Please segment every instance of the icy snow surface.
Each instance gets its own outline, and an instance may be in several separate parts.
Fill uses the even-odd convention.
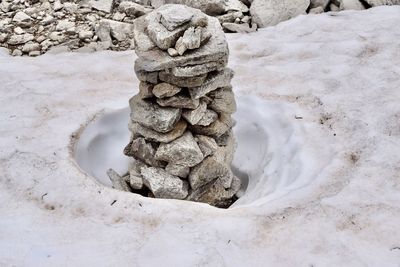
[[[117,191],[102,184],[79,168],[73,157],[73,147],[80,134],[125,107],[129,98],[137,92],[138,83],[133,72],[134,52],[46,55],[36,58],[15,58],[8,56],[4,49],[0,53],[0,266],[400,266],[400,40],[400,7],[380,7],[361,12],[354,11],[303,16],[251,34],[232,34],[228,36],[231,51],[230,66],[236,73],[233,83],[238,103],[236,134],[239,142],[234,165],[249,174],[249,186],[243,197],[229,210],[217,209],[204,204],[172,200],[157,200]],[[120,128],[121,122],[111,116],[99,139],[107,138],[110,122]],[[101,148],[97,153],[101,165],[107,165],[113,160]],[[123,133],[115,142],[119,145],[124,138]]]

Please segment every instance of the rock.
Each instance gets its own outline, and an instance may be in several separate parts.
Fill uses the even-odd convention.
[[[157,84],[158,82],[158,76],[159,76],[158,72],[149,72],[137,71],[135,68],[135,72],[137,77],[140,81],[147,82],[154,84]]]
[[[114,189],[130,192],[130,190],[128,186],[127,181],[120,176],[117,172],[112,169],[108,169],[107,171],[107,175],[108,175],[112,183]]]
[[[141,99],[145,99],[150,98],[154,96],[152,91],[153,91],[154,84],[149,83],[145,82],[140,82],[139,87],[139,95]]]
[[[13,31],[13,32],[17,34],[22,34],[26,32],[20,27],[15,27]]]
[[[216,143],[215,139],[212,138],[204,135],[196,135],[195,138],[198,144],[200,149],[205,157],[212,155],[216,152],[218,148],[218,144]]]
[[[213,155],[206,158],[199,164],[192,168],[191,172],[188,178],[191,189],[195,190],[216,179],[221,180],[224,188],[229,188],[232,182],[233,176],[229,166],[223,161],[219,159],[214,155]]]
[[[63,42],[65,38],[64,34],[63,34],[60,32],[51,32],[49,35],[50,40],[59,42],[59,43]]]
[[[14,16],[12,20],[14,22],[19,23],[23,23],[31,21],[32,18],[28,15],[25,13],[21,11],[18,11]]]
[[[70,21],[67,19],[63,20],[62,20],[57,23],[56,27],[56,31],[62,31],[67,30],[73,27],[75,27],[75,22]]]
[[[22,51],[18,49],[14,49],[12,53],[12,56],[21,56],[22,55]]]
[[[8,38],[8,34],[4,33],[0,33],[0,43],[2,43],[6,42],[7,38]]]
[[[233,114],[237,109],[235,98],[231,87],[227,87],[223,88],[220,88],[211,92],[210,92],[209,96],[212,100],[208,107],[218,113],[224,113]]]
[[[138,45],[136,51],[138,58],[135,63],[135,70],[150,72],[161,71],[178,66],[197,65],[227,59],[229,53],[227,43],[221,26],[216,18],[208,17],[207,20],[207,25],[203,33],[205,37],[209,36],[210,38],[206,43],[199,48],[192,51],[184,56],[171,57],[167,52],[160,49],[154,49],[154,46],[149,45],[152,43],[160,43],[161,40],[154,42],[155,37],[150,37],[145,34],[139,34],[143,31],[145,31],[145,19],[140,18],[134,21],[136,32],[134,35],[135,41]],[[181,31],[173,37],[173,41],[169,40],[167,44],[159,45],[165,50],[175,45],[174,41],[178,39],[183,33],[187,29],[181,26],[169,33],[166,29],[164,31],[168,32],[168,35],[174,34],[178,31]],[[163,40],[165,40],[164,36],[154,29],[156,35]],[[145,16],[145,18],[150,20],[149,16],[155,14],[151,13]],[[200,12],[197,10],[193,10],[196,17],[196,12]],[[193,26],[188,24],[184,25]],[[139,44],[141,43],[146,45]]]
[[[181,110],[177,108],[165,107],[160,107],[156,104],[151,103],[146,100],[142,100],[139,95],[135,95],[137,96],[132,97],[129,102],[131,110],[131,117],[132,121],[137,122],[143,125],[161,133],[165,133],[171,131],[177,122],[178,122],[181,115]]]
[[[160,14],[160,21],[161,23],[167,30],[172,31],[176,29],[178,27],[190,21],[193,17],[193,13],[184,6],[182,5],[178,5],[180,6],[169,6],[163,9],[158,11],[158,14]]]
[[[7,43],[11,45],[15,45],[24,44],[28,42],[33,40],[34,38],[35,37],[31,34],[27,33],[20,35],[11,35],[8,40]]]
[[[172,74],[164,72],[159,72],[158,77],[160,80],[168,83],[173,84],[179,87],[194,87],[202,85],[205,81],[208,75],[204,74],[192,77],[179,77],[175,76]]]
[[[185,24],[178,27],[171,31],[168,31],[163,25],[159,23],[159,14],[155,12],[149,14],[145,17],[145,21],[147,28],[147,32],[149,37],[154,43],[158,47],[163,50],[167,50],[169,48],[174,47],[176,42],[180,36],[182,36],[185,31],[189,26],[189,24]],[[187,12],[191,11],[186,7]],[[169,5],[163,7],[169,8]],[[158,10],[161,11],[163,10]]]
[[[180,66],[174,67],[172,68],[170,72],[176,77],[190,77],[207,74],[208,73],[214,71],[218,71],[222,70],[227,63],[224,59],[220,61],[216,62],[211,62],[199,65],[190,66],[186,66],[178,67]]]
[[[207,203],[214,206],[222,208],[226,208],[230,206],[234,200],[231,200],[234,196],[239,190],[241,186],[241,182],[240,179],[234,176],[233,179],[231,188],[227,189],[223,186],[221,181],[217,179],[212,181],[205,185],[191,192],[185,200]]]
[[[239,18],[239,19],[243,18],[243,13],[239,11],[235,11],[237,12],[230,12],[228,13],[217,17],[218,19],[221,24],[226,23],[231,23],[235,21],[235,19]]]
[[[202,30],[199,26],[198,28],[190,27],[184,33],[183,37],[180,37],[177,41],[175,47],[179,55],[183,55],[188,49],[190,50],[195,49],[200,47],[200,46]]]
[[[152,9],[150,8],[144,7],[144,6],[134,2],[128,1],[122,1],[118,7],[118,10],[121,12],[125,13],[126,15],[134,17],[134,18],[142,16],[152,11]]]
[[[250,13],[252,17],[253,22],[257,24],[259,28],[260,27],[274,26],[280,22],[285,21],[292,18],[305,13],[307,9],[310,4],[310,0],[282,0],[278,1],[272,0],[254,0],[250,8]]]
[[[384,5],[400,5],[400,0],[365,0],[365,2],[367,2],[370,6],[374,7]]]
[[[225,114],[221,114],[217,120],[209,125],[210,126],[202,126],[198,125],[190,126],[190,128],[194,133],[204,135],[210,136],[216,138],[222,135],[232,128],[234,123],[232,119],[229,115]]]
[[[201,101],[199,105],[196,109],[190,110],[183,110],[182,113],[182,117],[192,125],[193,125],[197,124],[204,115],[207,109],[207,104],[203,101]]]
[[[339,9],[342,10],[364,10],[365,8],[362,3],[358,0],[339,0],[340,4]]]
[[[129,183],[132,189],[139,190],[143,188],[143,180],[141,176],[130,173],[129,176]]]
[[[313,8],[309,10],[309,14],[320,14],[324,12],[324,10],[320,5],[319,7]]]
[[[234,74],[232,70],[228,68],[226,68],[220,72],[216,72],[208,75],[207,80],[200,86],[196,87],[188,88],[190,94],[193,99],[198,99],[204,96],[210,92],[217,89],[217,88],[230,86],[230,82]]]
[[[192,167],[200,163],[204,158],[202,153],[199,147],[192,134],[188,130],[180,137],[173,141],[169,143],[161,143],[156,152],[155,157],[156,159],[164,161],[178,165],[188,167]]]
[[[165,170],[169,173],[173,175],[177,176],[181,178],[185,178],[189,175],[190,169],[189,167],[175,164],[174,163],[170,163],[166,166]]]
[[[83,40],[85,39],[89,39],[92,38],[94,34],[93,31],[89,30],[81,30],[80,32],[79,30],[78,37]]]
[[[55,1],[53,5],[53,9],[54,11],[58,11],[62,9],[63,8],[63,4],[59,1]]]
[[[121,22],[116,21],[107,19],[103,19],[102,21],[101,19],[100,25],[109,25],[111,36],[115,38],[115,39],[119,41],[123,41],[127,39],[131,34],[133,30],[133,24]],[[107,26],[102,26],[106,28],[104,32],[108,31],[107,30]],[[102,41],[103,39],[99,36]],[[107,37],[105,37],[106,41]]]
[[[69,2],[65,2],[63,5],[64,10],[71,14],[74,14],[78,9],[78,5],[75,3]]]
[[[196,125],[205,126],[207,126],[216,121],[218,117],[218,115],[215,111],[208,109],[207,109],[204,114],[204,116],[200,119]]]
[[[126,14],[121,12],[115,12],[113,15],[112,19],[116,21],[122,21],[126,16]]]
[[[40,51],[40,45],[37,43],[26,43],[22,48],[22,52],[27,53],[29,53],[35,51]]]
[[[130,131],[138,135],[139,136],[143,136],[146,140],[165,143],[168,143],[174,140],[183,135],[187,127],[187,123],[185,121],[181,120],[175,125],[174,129],[169,132],[165,133],[160,133],[149,128],[143,126],[138,123],[132,122],[130,123],[129,127]]]
[[[177,50],[173,48],[168,48],[167,50],[168,54],[172,57],[178,56],[179,54]]]
[[[113,2],[113,0],[89,0],[89,5],[94,9],[105,12],[106,13],[110,13],[112,8]]]
[[[226,6],[225,9],[226,12],[237,11],[241,11],[239,12],[245,13],[249,12],[249,8],[242,2],[238,0],[227,0],[225,3]]]
[[[171,107],[178,108],[191,109],[195,109],[198,107],[200,103],[199,99],[193,99],[190,97],[183,94],[178,94],[171,97],[161,98],[163,99],[157,99],[157,104],[163,107]]]
[[[225,29],[230,32],[245,33],[249,33],[254,32],[257,30],[257,26],[256,24],[252,24],[251,28],[250,25],[247,23],[238,24],[236,23],[223,23],[222,25],[224,29]]]
[[[45,26],[50,24],[54,22],[55,18],[54,20],[54,17],[48,14],[46,14],[43,19],[42,18],[41,24]]]
[[[309,5],[310,10],[314,8],[321,7],[324,11],[327,8],[330,2],[330,0],[311,0],[310,3],[310,7]]]
[[[152,93],[158,98],[172,97],[181,91],[181,88],[171,84],[167,83],[160,83],[156,85],[155,85],[153,90]]]
[[[130,149],[129,154],[125,155],[131,156],[149,165],[156,167],[165,167],[165,163],[155,159],[155,155],[156,151],[154,147],[153,147],[151,143],[147,143],[144,138],[138,138],[134,139],[130,145]]]
[[[193,8],[198,9],[205,13],[209,15],[217,15],[221,14],[225,12],[227,7],[225,0],[152,0],[151,5],[156,8],[158,8],[166,4],[183,4]]]
[[[340,10],[340,8],[336,5],[332,3],[329,5],[329,7],[330,11],[335,12],[341,11]]]
[[[215,139],[216,144],[219,146],[227,146],[230,142],[234,142],[233,137],[233,132],[232,130],[228,130],[227,132]]]
[[[164,170],[160,168],[150,167],[141,167],[141,176],[142,174],[144,184],[149,188],[156,198],[177,199],[184,199],[188,194],[188,184],[177,177],[168,173]]]

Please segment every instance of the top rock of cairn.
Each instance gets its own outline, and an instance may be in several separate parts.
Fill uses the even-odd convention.
[[[147,15],[136,20],[134,24],[134,38],[136,46],[135,50],[139,58],[135,64],[135,68],[136,72],[153,72],[172,69],[179,66],[204,64],[210,62],[220,62],[225,65],[229,53],[228,47],[222,27],[217,19],[206,15],[200,11],[183,5],[177,5],[169,4],[163,6]]]

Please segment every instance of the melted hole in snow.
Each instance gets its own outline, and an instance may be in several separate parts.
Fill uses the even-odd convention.
[[[265,101],[255,96],[240,95],[237,99],[238,109],[234,116],[237,123],[234,128],[237,145],[232,169],[236,176],[242,180],[242,186],[237,195],[239,198],[231,207],[243,206],[252,203],[263,202],[278,198],[292,190],[302,187],[310,183],[310,176],[304,170],[304,159],[310,160],[310,156],[300,150],[302,132],[295,120],[293,109],[283,103]],[[130,158],[123,154],[123,150],[130,138],[130,133],[127,126],[129,119],[129,107],[100,114],[83,130],[74,148],[74,156],[79,166],[87,173],[103,184],[112,187],[106,172],[111,167],[121,175],[127,173]]]

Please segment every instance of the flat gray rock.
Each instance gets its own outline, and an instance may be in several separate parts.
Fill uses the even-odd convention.
[[[153,147],[151,143],[146,142],[145,138],[143,138],[139,137],[139,138],[134,139],[131,144],[131,152],[134,158],[138,159],[147,164],[156,167],[165,167],[167,163],[155,159],[155,155],[156,151],[154,147]]]
[[[215,139],[212,138],[204,135],[196,135],[195,138],[198,144],[200,149],[205,157],[212,155],[217,151],[218,147],[218,145]]]
[[[163,82],[165,83],[160,83],[154,86],[152,93],[158,98],[172,97],[181,91],[181,88],[177,86],[167,83]]]
[[[160,15],[160,21],[161,23],[167,30],[172,31],[176,29],[177,27],[182,25],[188,22],[192,19],[194,15],[192,11],[182,5],[174,6],[170,5],[166,7],[157,11]]]
[[[134,122],[129,123],[129,128],[132,133],[137,136],[141,136],[145,137],[146,140],[158,142],[167,143],[172,141],[183,135],[187,127],[187,123],[183,120],[180,120],[175,126],[172,130],[166,133],[161,133],[151,129],[143,126],[138,123]]]
[[[204,115],[196,124],[196,125],[203,126],[207,126],[214,122],[218,119],[218,115],[215,111],[208,109],[207,109],[204,114]]]
[[[167,173],[164,169],[152,167],[141,167],[141,174],[143,178],[144,185],[153,193],[156,198],[173,199],[184,199],[188,194],[188,185],[186,181],[182,181],[179,177]]]
[[[199,99],[193,99],[190,97],[182,94],[178,94],[171,97],[157,99],[157,102],[160,106],[165,107],[171,107],[189,109],[195,109],[199,106],[200,102]]]
[[[170,163],[166,166],[165,170],[169,173],[173,175],[177,176],[181,178],[185,178],[189,175],[190,171],[190,169],[189,167],[176,164],[172,163]]]
[[[220,88],[211,92],[209,96],[212,100],[213,101],[209,104],[209,108],[219,113],[226,113],[231,114],[235,112],[236,112],[237,107],[234,94],[231,87],[227,87],[223,88]]]
[[[146,82],[142,82],[142,80],[139,84],[139,95],[141,99],[146,99],[150,98],[154,96],[152,92],[153,90],[154,84],[153,84]]]
[[[205,81],[207,77],[207,74],[202,74],[197,76],[191,77],[179,77],[175,76],[172,74],[164,72],[159,72],[159,79],[162,81],[170,83],[180,87],[194,87],[202,85]]]
[[[192,167],[198,164],[202,161],[204,157],[199,147],[192,134],[187,130],[182,136],[173,141],[169,143],[162,143],[158,148],[155,155],[156,159],[179,165],[188,167]]]
[[[207,78],[205,82],[201,86],[188,88],[190,94],[193,99],[198,99],[204,96],[210,92],[217,89],[217,88],[230,86],[231,79],[233,78],[234,73],[231,69],[227,68],[223,70],[215,73],[211,73]]]
[[[181,110],[177,108],[166,107],[162,107],[149,101],[141,99],[139,95],[135,95],[137,96],[132,97],[129,102],[131,110],[131,117],[132,121],[137,122],[158,132],[165,133],[171,131],[179,120],[181,116]]]
[[[183,110],[182,113],[182,117],[192,125],[193,125],[197,124],[204,115],[207,109],[207,104],[205,103],[207,102],[201,101],[199,105],[196,109],[190,110]]]
[[[127,181],[114,170],[112,169],[108,169],[107,172],[107,174],[112,183],[113,187],[114,188],[118,190],[130,192],[130,190],[128,186]]]
[[[199,65],[187,66],[180,67],[178,66],[171,69],[170,72],[173,75],[177,77],[190,77],[202,75],[214,71],[219,71],[223,69],[227,63],[226,59],[216,62],[210,62],[203,64]]]
[[[233,127],[234,123],[234,122],[230,115],[226,114],[220,114],[219,118],[208,126],[204,126],[196,125],[190,126],[190,129],[194,132],[192,133],[210,136],[215,138],[219,137],[225,133]]]

